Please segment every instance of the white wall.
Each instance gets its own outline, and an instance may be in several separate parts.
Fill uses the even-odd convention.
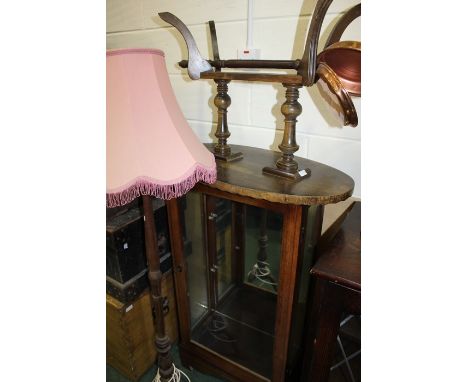
[[[184,41],[177,31],[158,17],[156,13],[164,11],[172,12],[188,26],[194,36],[202,55],[207,58],[212,58],[207,20],[215,20],[221,59],[237,58],[237,49],[245,48],[247,32],[247,0],[107,0],[107,49],[138,47],[158,48],[164,51],[171,81],[177,98],[187,120],[202,142],[214,141],[216,110],[212,102],[216,92],[213,81],[205,80],[191,81],[184,70],[178,67],[177,62],[188,57]],[[328,164],[349,174],[356,181],[354,196],[359,197],[361,192],[360,157],[360,127],[341,127],[315,87],[301,89],[299,101],[304,109],[297,122],[297,142],[300,146],[297,155]],[[230,82],[229,92],[232,102],[228,110],[228,124],[231,132],[230,143],[247,145],[276,150],[282,137],[283,117],[279,109],[285,99],[282,85],[258,83]],[[253,0],[253,46],[261,50],[261,59],[301,59],[309,23],[315,0]],[[355,4],[360,0],[334,0],[323,24],[320,50],[333,25],[343,11]],[[360,17],[345,30],[343,39],[360,40]],[[353,98],[360,119],[360,98]]]

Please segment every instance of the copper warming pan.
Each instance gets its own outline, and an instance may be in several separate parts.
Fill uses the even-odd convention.
[[[328,95],[322,94],[327,102],[338,112],[343,120],[344,125],[358,126],[358,117],[351,96],[361,97],[361,62],[360,58],[361,52],[361,43],[357,41],[338,41],[325,48],[317,57],[318,66],[316,72],[318,82],[323,81],[328,89]],[[322,89],[326,90],[322,85]]]
[[[327,64],[335,73],[346,91],[353,96],[361,96],[361,43],[357,41],[339,41],[329,46],[319,54],[317,59],[318,63],[322,62]]]

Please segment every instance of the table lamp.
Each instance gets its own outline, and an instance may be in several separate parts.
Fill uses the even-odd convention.
[[[188,192],[197,182],[214,183],[216,179],[216,165],[214,157],[200,142],[186,121],[178,105],[170,83],[162,51],[154,49],[123,49],[106,51],[107,74],[106,85],[107,100],[106,155],[106,206],[110,208],[124,205],[141,196],[143,203],[146,254],[153,312],[155,313],[156,347],[158,354],[158,371],[154,381],[179,381],[181,371],[174,366],[170,353],[171,343],[165,332],[161,291],[161,274],[151,197],[167,200],[179,197]]]

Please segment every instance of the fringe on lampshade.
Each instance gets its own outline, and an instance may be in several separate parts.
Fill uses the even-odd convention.
[[[130,186],[121,192],[111,193],[106,193],[106,204],[107,208],[111,208],[125,205],[129,203],[133,200],[142,195],[150,195],[165,200],[179,197],[187,193],[199,181],[211,184],[216,182],[216,168],[212,169],[197,165],[190,176],[179,183],[167,185],[161,185],[146,179],[138,179]]]

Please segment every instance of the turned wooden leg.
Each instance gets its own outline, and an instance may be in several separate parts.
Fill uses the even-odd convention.
[[[170,354],[171,346],[170,340],[165,331],[163,308],[163,298],[161,294],[161,290],[162,274],[160,270],[160,261],[159,257],[156,236],[156,232],[152,204],[150,196],[142,196],[143,202],[145,237],[146,256],[148,267],[148,274],[150,285],[152,306],[155,318],[156,340],[155,338],[156,349],[158,353],[158,359],[157,363],[162,382],[167,382],[171,377],[173,373],[173,361]]]
[[[227,120],[227,109],[231,103],[231,99],[228,93],[228,86],[229,80],[220,79],[215,81],[217,84],[217,94],[214,100],[214,104],[218,109],[218,114],[217,129],[215,135],[218,139],[218,143],[214,147],[214,154],[217,159],[228,161],[234,161],[242,158],[242,153],[231,153],[231,147],[226,143],[231,134],[229,131]]]
[[[264,167],[263,172],[267,174],[288,178],[294,180],[298,180],[310,176],[310,169],[298,169],[298,164],[294,159],[294,154],[299,148],[296,142],[296,127],[297,117],[302,113],[302,105],[298,102],[299,94],[299,88],[303,85],[297,84],[283,84],[286,89],[286,100],[281,109],[282,114],[285,116],[285,124],[282,142],[278,146],[282,153],[282,156],[276,161],[276,167]]]

